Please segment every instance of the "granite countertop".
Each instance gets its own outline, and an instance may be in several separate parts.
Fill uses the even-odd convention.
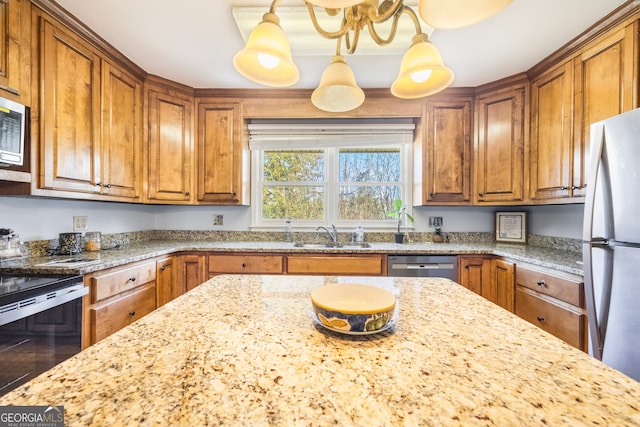
[[[640,425],[640,384],[447,279],[416,279],[379,277],[263,276],[223,275],[209,281],[0,398],[0,405],[64,405],[66,425],[235,425],[260,426],[317,425],[368,426],[419,425],[570,425]],[[342,335],[324,329],[312,319],[309,293],[315,287],[328,283],[357,282],[387,288],[399,297],[396,324],[383,333],[365,336]]]
[[[172,253],[190,251],[250,252],[257,253],[277,252],[282,253],[348,253],[359,254],[373,253],[396,254],[492,254],[577,275],[583,275],[580,253],[552,249],[538,246],[509,244],[475,243],[445,243],[441,244],[425,243],[398,244],[392,243],[371,243],[369,248],[362,248],[354,246],[347,246],[340,248],[315,248],[295,247],[292,242],[238,241],[227,241],[149,240],[128,245],[116,250],[107,250],[81,253],[80,258],[96,260],[95,263],[75,268],[45,267],[37,265],[59,257],[9,259],[0,261],[0,271],[11,272],[56,273],[74,273],[83,274]]]

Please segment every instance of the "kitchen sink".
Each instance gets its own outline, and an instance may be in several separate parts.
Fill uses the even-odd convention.
[[[312,248],[323,249],[332,248],[341,249],[364,248],[371,248],[370,244],[366,242],[358,243],[357,242],[341,243],[336,244],[330,243],[308,242],[295,242],[293,246],[299,248]]]

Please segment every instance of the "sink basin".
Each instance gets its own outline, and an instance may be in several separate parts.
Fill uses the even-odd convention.
[[[329,243],[307,242],[295,242],[293,247],[302,248],[314,248],[321,249],[334,248],[338,249],[361,248],[371,248],[371,246],[368,242],[358,243],[353,242],[347,243],[341,243],[335,244]]]

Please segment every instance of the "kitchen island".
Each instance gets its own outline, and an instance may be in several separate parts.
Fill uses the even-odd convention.
[[[315,425],[368,426],[419,425],[640,425],[640,384],[447,279],[419,279],[374,277],[270,276],[219,275],[1,398],[0,405],[61,405],[65,407],[66,425]],[[391,328],[378,334],[359,336],[342,335],[325,329],[313,320],[309,295],[316,286],[333,283],[367,283],[388,289],[398,297],[397,319]]]

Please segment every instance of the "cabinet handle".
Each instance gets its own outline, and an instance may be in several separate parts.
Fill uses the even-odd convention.
[[[483,197],[485,195],[481,192],[479,193],[478,194],[479,197]]]
[[[185,196],[189,196],[190,194],[191,193],[187,191],[186,193],[185,191]]]
[[[464,266],[465,269],[469,269],[470,267],[470,265],[468,264]]]
[[[95,183],[96,186],[101,187],[103,185],[102,182],[99,182]]]
[[[580,187],[575,185],[574,184],[571,188],[572,190],[576,190],[580,189]]]
[[[166,266],[161,266],[159,270],[162,272],[164,272],[166,270]]]
[[[128,279],[130,282],[134,282],[136,281],[136,277],[134,276],[133,276]]]
[[[136,316],[135,315],[135,311],[131,311],[128,313],[130,317]]]
[[[112,186],[112,184],[108,184],[104,186],[107,188],[111,188]]]
[[[565,186],[561,186],[560,189],[564,191],[565,190],[567,190],[567,187]]]
[[[542,279],[541,279],[536,282],[538,286],[545,286],[545,281]]]
[[[545,320],[546,319],[542,316],[537,316],[537,320],[540,322],[544,322]]]
[[[246,263],[242,263],[242,268],[246,268],[247,267]]]
[[[430,195],[430,197],[434,197],[434,193],[432,192],[428,195]]]

